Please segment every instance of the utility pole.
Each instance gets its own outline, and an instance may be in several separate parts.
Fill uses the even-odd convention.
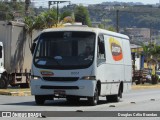
[[[25,15],[28,16],[29,12],[29,10],[30,0],[25,0]]]
[[[116,10],[116,30],[118,34],[119,31],[119,10]]]
[[[59,21],[59,16],[58,18],[59,14],[59,3],[63,3],[68,2],[70,3],[70,1],[48,1],[49,10],[51,5],[57,4],[57,22],[56,27]]]
[[[121,10],[116,10],[116,31],[119,32],[119,24],[120,18],[119,14],[120,12],[123,13],[121,12],[125,13],[123,12],[132,13],[139,13],[137,14],[142,13],[148,14],[150,12],[140,12],[128,11],[121,11],[123,10],[119,11]]]

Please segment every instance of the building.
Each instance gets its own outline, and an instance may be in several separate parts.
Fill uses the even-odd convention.
[[[126,31],[125,31],[128,36],[130,36],[131,41],[142,41],[146,42],[150,41],[151,35],[151,30],[148,28],[126,28]]]
[[[160,44],[160,31],[155,29],[145,28],[127,28],[123,31],[122,32],[130,37],[131,41],[131,43],[136,43],[137,45],[137,42],[142,43],[147,43],[147,44],[151,42],[152,43]]]
[[[134,64],[134,69],[136,70],[140,70],[144,68],[144,57],[141,53],[143,52],[143,47],[138,45],[132,44],[130,45],[131,49],[132,61],[133,66]]]

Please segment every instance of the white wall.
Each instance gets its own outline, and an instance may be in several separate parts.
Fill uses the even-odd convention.
[[[135,58],[135,68],[136,70],[140,70],[140,58]]]

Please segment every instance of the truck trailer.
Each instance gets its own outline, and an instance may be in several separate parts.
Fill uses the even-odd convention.
[[[21,85],[19,86],[23,88],[25,87],[29,87],[30,73],[31,69],[31,65],[32,57],[30,49],[27,38],[27,35],[25,29],[25,25],[24,23],[9,21],[11,22],[1,21],[0,22],[0,55],[1,53],[0,60],[0,88],[7,88],[9,84],[12,86],[16,86]]]

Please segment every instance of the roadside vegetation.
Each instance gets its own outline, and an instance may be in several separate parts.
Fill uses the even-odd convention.
[[[152,73],[152,83],[154,84],[158,84],[156,83],[160,82],[160,78],[156,71],[160,69],[159,65],[160,61],[160,46],[152,43],[147,44],[149,45],[143,45],[143,53],[141,54],[143,54],[145,58],[145,62],[148,64],[153,65],[155,65],[155,72]]]

